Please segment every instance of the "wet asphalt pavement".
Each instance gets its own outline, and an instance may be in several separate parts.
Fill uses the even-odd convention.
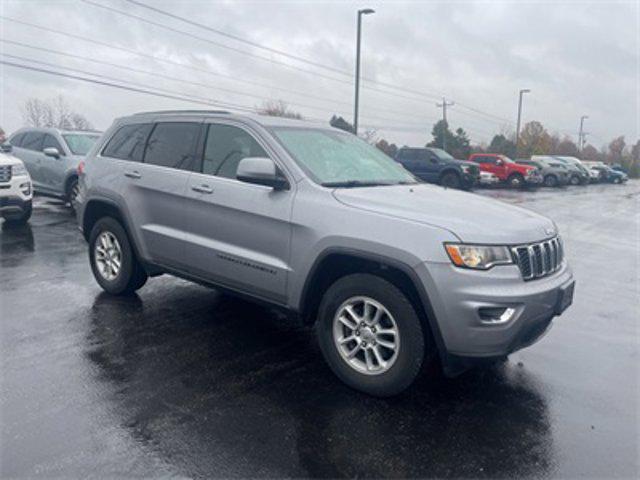
[[[135,298],[114,298],[102,293],[90,274],[86,246],[68,211],[54,201],[38,199],[30,225],[16,229],[3,225],[0,234],[0,343],[2,363],[0,381],[0,477],[394,477],[639,477],[639,469],[640,181],[623,186],[603,185],[531,192],[499,190],[480,192],[545,214],[558,222],[577,281],[574,305],[554,322],[554,328],[538,344],[514,354],[502,365],[469,372],[455,379],[444,379],[432,372],[402,396],[382,401],[345,388],[324,364],[311,331],[283,319],[271,311],[168,276],[151,279]]]

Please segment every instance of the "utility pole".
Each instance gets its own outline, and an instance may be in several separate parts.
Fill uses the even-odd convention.
[[[522,104],[523,98],[523,94],[530,92],[530,89],[521,89],[519,92],[518,113],[517,116],[516,139],[515,152],[516,150],[516,158],[518,158],[518,152],[519,136],[521,121]]]
[[[354,117],[353,127],[354,133],[357,137],[358,127],[359,96],[360,67],[361,34],[362,15],[374,14],[375,10],[368,8],[358,10],[357,15],[357,32],[356,55],[355,87],[355,94]]]
[[[444,96],[442,99],[442,103],[436,103],[437,108],[442,108],[443,116],[444,127],[443,134],[442,149],[446,152],[446,135],[448,130],[447,117],[447,107],[450,107],[454,105],[454,102],[447,102]]]
[[[586,115],[582,115],[580,120],[579,141],[579,150],[581,154],[584,148],[584,144],[585,138],[587,134],[583,129],[584,125],[584,120],[590,118]]]

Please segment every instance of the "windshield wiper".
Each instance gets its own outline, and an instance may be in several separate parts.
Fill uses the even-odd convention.
[[[342,188],[367,187],[372,186],[385,186],[394,185],[398,183],[368,181],[350,180],[348,181],[324,182],[320,184],[325,187]]]

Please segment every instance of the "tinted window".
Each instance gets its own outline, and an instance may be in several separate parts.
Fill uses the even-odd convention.
[[[157,124],[149,138],[144,157],[144,162],[155,165],[180,169],[191,169],[191,160],[196,139],[199,133],[200,124],[196,123],[175,123],[161,123]]]
[[[487,156],[479,156],[475,158],[475,161],[479,163],[491,163],[491,164],[495,163],[495,157]]]
[[[53,147],[57,149],[60,154],[61,155],[65,155],[64,151],[60,145],[56,138],[49,134],[46,134],[43,142],[42,147],[43,151],[46,148]]]
[[[21,147],[30,150],[41,151],[44,134],[35,132],[28,132],[23,139]]]
[[[127,125],[120,128],[113,136],[103,150],[102,155],[115,158],[129,160],[138,162],[142,160],[146,140],[152,128],[152,124],[136,124],[134,125]]]
[[[77,134],[64,134],[63,137],[69,148],[74,155],[86,155],[93,146],[98,139],[99,139],[99,135]]]
[[[204,152],[202,171],[204,173],[229,178],[236,178],[236,173],[239,162],[244,158],[249,157],[267,157],[267,154],[251,135],[245,131],[237,127],[227,125],[211,124],[208,129],[207,139]]]
[[[21,143],[25,135],[25,133],[21,133],[14,136],[10,139],[10,143],[11,145],[20,147],[21,145]]]
[[[410,149],[401,149],[398,158],[405,160],[411,160],[415,158],[415,151]]]

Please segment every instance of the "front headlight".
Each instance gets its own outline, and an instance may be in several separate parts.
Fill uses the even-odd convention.
[[[453,264],[459,267],[483,270],[487,270],[496,265],[513,263],[512,257],[509,249],[505,246],[488,246],[446,243],[445,248]]]
[[[12,166],[12,176],[25,176],[27,175],[27,171],[23,164],[16,164]]]
[[[461,171],[466,174],[468,174],[470,170],[470,167],[466,165],[462,165],[461,167]]]

